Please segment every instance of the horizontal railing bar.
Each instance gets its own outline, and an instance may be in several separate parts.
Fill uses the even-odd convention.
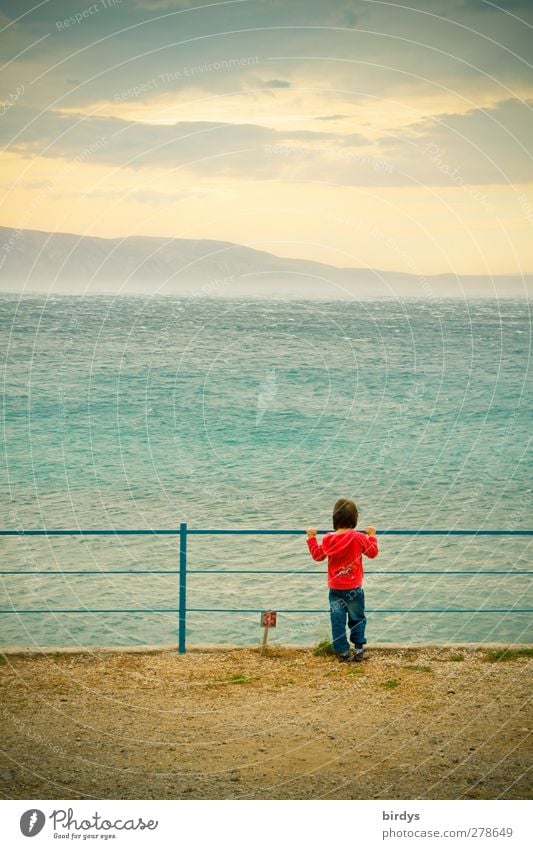
[[[31,570],[18,570],[0,571],[0,575],[51,575],[55,576],[76,575],[89,575],[122,574],[145,575],[159,574],[172,575],[179,574],[179,570],[162,569],[162,570]],[[407,575],[411,576],[426,575],[533,575],[533,571],[528,570],[392,570],[366,570],[364,575]],[[205,569],[187,570],[187,574],[283,574],[303,575],[305,574],[326,576],[326,570],[259,570]]]
[[[179,613],[179,608],[148,608],[137,609],[132,608],[128,609],[18,609],[0,610],[0,614],[43,614],[128,613]],[[517,613],[533,613],[533,609],[487,609],[479,608],[477,609],[376,609],[367,611],[373,614],[384,613],[388,614],[401,613],[421,614],[448,613],[458,614],[467,613],[496,613],[500,614]],[[262,613],[264,609],[223,609],[201,608],[187,608],[187,612],[242,613]],[[278,609],[276,613],[298,613],[329,614],[329,609]]]
[[[80,536],[87,535],[170,535],[179,536],[180,532],[178,528],[176,529],[53,529],[27,530],[23,529],[11,530],[0,530],[0,536],[45,536],[68,535]],[[406,529],[385,529],[378,531],[378,535],[409,535],[413,536],[426,535],[471,535],[477,536],[510,535],[518,536],[525,535],[533,535],[533,530],[479,529],[475,530],[435,529],[410,530]],[[303,535],[306,530],[298,529],[194,529],[187,528],[187,535],[245,535],[249,534],[258,535]],[[326,530],[318,530],[317,533],[322,534],[331,532]]]
[[[106,529],[52,529],[26,530],[22,529],[14,530],[0,530],[0,536],[8,536],[12,535],[27,536],[46,536],[69,535],[73,536],[86,535],[155,535],[159,534],[166,535],[174,535],[179,536],[180,532],[179,529]]]
[[[479,575],[483,574],[490,575],[533,575],[533,571],[527,570],[446,570],[365,570],[365,576],[374,575],[407,575],[412,576],[417,575],[455,575],[468,574]],[[297,575],[312,574],[326,576],[327,570],[252,570],[195,569],[188,570],[188,574],[291,574]]]
[[[143,608],[139,609],[131,608],[126,609],[12,609],[8,610],[4,609],[0,609],[0,614],[10,614],[14,613],[21,614],[82,614],[89,613],[93,614],[102,613],[179,613],[179,608]]]
[[[372,614],[383,613],[491,613],[533,613],[533,609],[482,609],[372,609],[365,611]],[[264,609],[220,609],[198,608],[187,608],[187,612],[244,613],[263,613]],[[329,609],[277,609],[277,613],[321,613],[329,614]]]
[[[51,575],[55,576],[66,575],[92,575],[94,576],[108,574],[131,574],[140,575],[163,574],[174,575],[179,574],[179,570],[63,570],[26,570],[22,571],[13,570],[9,571],[0,571],[0,575]]]
[[[419,530],[397,529],[378,529],[377,536],[386,535],[506,535],[533,535],[533,530],[511,530],[499,529],[457,530],[435,529]],[[187,535],[204,535],[215,534],[219,535],[232,534],[297,535],[305,533],[305,531],[300,529],[277,529],[273,530],[267,529],[192,529],[188,528]],[[330,530],[317,530],[317,533],[322,535],[330,532]]]

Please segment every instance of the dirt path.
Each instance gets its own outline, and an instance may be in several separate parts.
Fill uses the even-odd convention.
[[[67,799],[220,798],[529,798],[531,789],[527,770],[531,763],[529,695],[531,688],[531,656],[489,663],[485,651],[436,649],[375,650],[367,663],[343,665],[328,657],[315,657],[309,650],[273,649],[265,659],[252,650],[176,653],[7,656],[0,667],[0,696],[3,748],[0,758],[0,792],[3,798]]]

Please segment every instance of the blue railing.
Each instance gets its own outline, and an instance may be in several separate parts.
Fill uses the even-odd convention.
[[[67,609],[57,608],[35,609],[0,609],[0,614],[64,614],[153,613],[178,613],[178,651],[184,654],[186,650],[186,627],[187,613],[261,613],[260,609],[247,609],[195,608],[187,607],[187,576],[198,574],[312,574],[324,576],[325,570],[248,569],[187,569],[187,540],[190,535],[302,535],[306,533],[300,529],[192,529],[185,523],[181,523],[178,529],[80,529],[0,530],[0,536],[112,536],[169,535],[179,537],[179,570],[159,569],[138,570],[133,569],[91,570],[0,570],[0,576],[39,575],[49,576],[122,574],[151,575],[155,574],[178,575],[178,608],[95,608]],[[379,531],[379,535],[418,536],[529,536],[533,534],[533,530],[478,529],[474,530],[441,530],[431,529],[415,530],[387,529]],[[498,614],[519,613],[533,613],[533,609],[525,608],[502,609],[498,608],[388,609],[380,608],[370,612],[387,614],[402,613],[430,614],[441,613],[463,614],[482,613]],[[460,575],[533,575],[533,570],[433,570],[416,570],[416,574],[453,576]],[[413,575],[411,570],[371,570],[365,570],[366,575]],[[278,609],[278,613],[323,614],[329,611],[321,609]],[[320,530],[319,535],[328,532]]]

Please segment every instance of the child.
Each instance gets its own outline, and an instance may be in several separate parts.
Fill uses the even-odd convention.
[[[358,518],[358,509],[352,500],[341,498],[335,504],[333,510],[333,522],[334,532],[324,535],[321,545],[316,540],[317,528],[307,528],[307,544],[314,561],[322,561],[328,556],[328,584],[333,647],[339,660],[345,662],[361,662],[369,657],[364,649],[366,619],[364,609],[363,572],[362,553],[372,559],[378,555],[378,546],[375,527],[369,526],[362,532],[355,530]],[[351,655],[346,633],[346,623],[350,629],[350,639],[356,649]]]

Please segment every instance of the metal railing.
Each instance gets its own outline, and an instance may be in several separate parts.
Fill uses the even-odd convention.
[[[179,540],[179,570],[164,569],[58,570],[0,570],[0,576],[41,575],[53,576],[78,575],[130,574],[135,575],[178,574],[178,606],[173,608],[90,608],[0,609],[0,614],[74,614],[147,613],[178,613],[178,653],[186,653],[186,629],[187,613],[260,613],[261,609],[243,609],[199,608],[187,607],[187,575],[206,574],[262,574],[325,575],[325,569],[316,570],[260,569],[187,569],[187,541],[189,536],[207,535],[302,535],[306,532],[300,529],[190,529],[186,523],[180,523],[179,528],[171,529],[78,529],[0,530],[0,536],[123,536],[158,535],[177,536]],[[533,536],[533,530],[478,529],[474,530],[441,530],[431,529],[415,530],[388,529],[379,531],[379,536],[392,535],[417,537],[424,536],[474,536]],[[415,570],[370,570],[365,570],[365,575],[444,575],[448,576],[465,575],[533,575],[533,570]],[[378,608],[370,612],[374,614],[426,614],[445,613],[460,614],[487,613],[492,614],[533,613],[533,609],[526,608],[497,609],[493,608],[429,609],[411,608],[390,609]],[[324,609],[278,609],[277,613],[322,614],[330,612]],[[328,531],[319,530],[318,534],[324,534]]]

